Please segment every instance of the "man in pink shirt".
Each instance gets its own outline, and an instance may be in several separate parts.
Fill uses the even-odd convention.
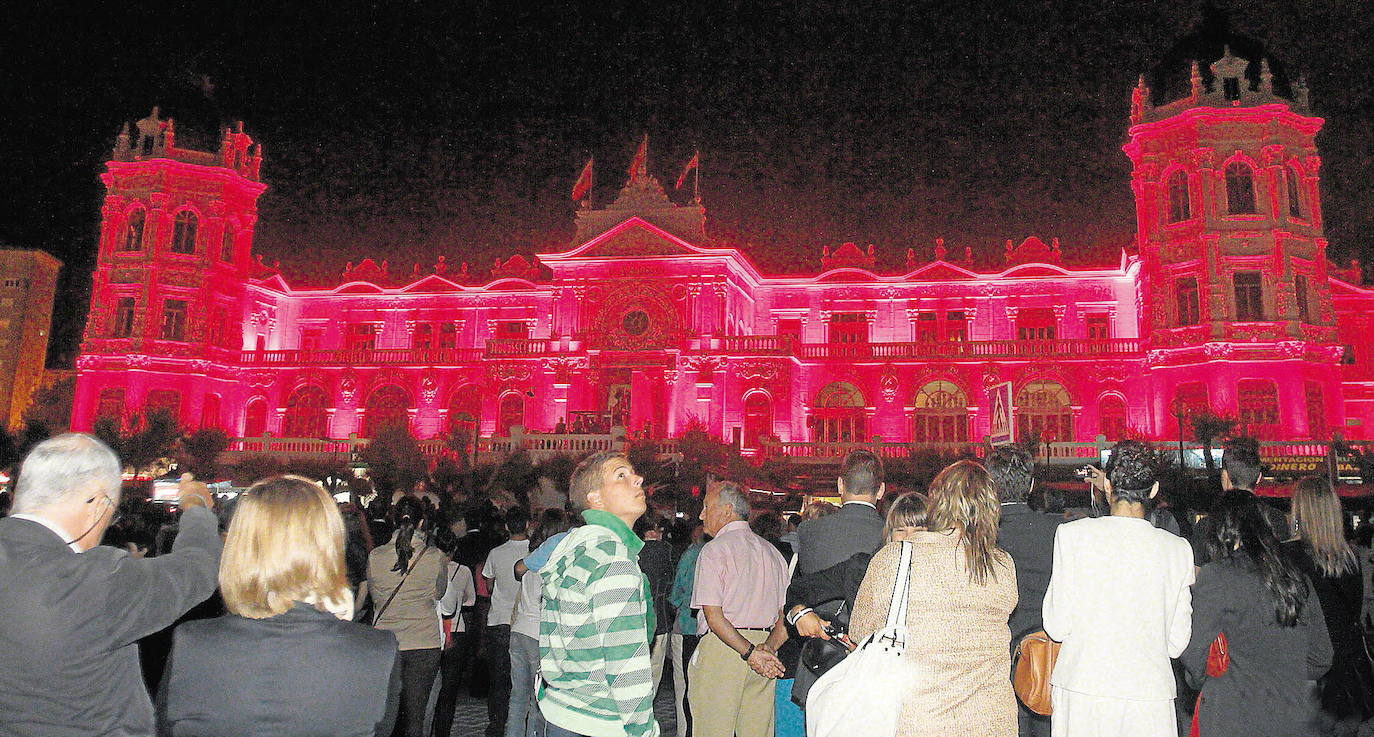
[[[787,635],[779,620],[789,579],[786,562],[775,547],[748,528],[750,509],[746,493],[736,484],[726,482],[708,488],[702,513],[705,531],[715,538],[704,546],[698,559],[691,608],[701,609],[700,628],[701,639],[689,669],[688,684],[694,734],[698,737],[771,737],[774,729],[774,679],[784,674],[775,652]],[[780,634],[772,643],[770,631]]]

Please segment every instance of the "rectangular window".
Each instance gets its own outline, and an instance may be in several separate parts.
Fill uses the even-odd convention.
[[[1321,384],[1311,381],[1305,381],[1305,394],[1306,412],[1309,428],[1309,437],[1315,440],[1326,439],[1328,432],[1323,391]]]
[[[115,312],[114,324],[112,330],[112,336],[116,338],[127,338],[133,335],[136,301],[131,297],[123,297],[118,299]]]
[[[510,339],[523,339],[528,337],[528,324],[524,321],[502,321],[497,324],[497,338]]]
[[[1311,323],[1311,314],[1308,289],[1308,279],[1306,275],[1298,274],[1294,279],[1295,300],[1298,313],[1298,319],[1304,323]]]
[[[416,324],[413,336],[413,348],[421,350],[427,350],[433,347],[434,341],[434,332],[433,325],[428,323]]]
[[[319,328],[304,328],[301,333],[301,339],[300,348],[304,351],[315,351],[321,349],[323,342],[323,329]]]
[[[372,350],[376,348],[377,326],[371,323],[355,323],[348,326],[345,336],[345,350]]]
[[[439,336],[439,349],[450,350],[456,348],[456,339],[457,331],[456,326],[453,322],[440,323]]]
[[[868,326],[864,313],[856,312],[852,313],[836,313],[831,316],[829,327],[829,339],[831,344],[856,344],[868,342]]]
[[[965,311],[951,311],[946,313],[946,340],[950,342],[961,342],[968,339],[968,325]]]
[[[917,315],[916,330],[916,340],[919,342],[936,342],[939,338],[939,332],[936,312],[922,312]]]
[[[1237,321],[1260,321],[1265,319],[1264,314],[1262,279],[1260,272],[1256,271],[1238,271],[1233,274],[1236,314]]]
[[[1091,340],[1105,340],[1111,338],[1111,325],[1109,316],[1105,314],[1088,314],[1085,319],[1086,325],[1086,337]]]
[[[1027,308],[1018,311],[1016,319],[1016,335],[1018,340],[1055,340],[1057,332],[1056,327],[1057,320],[1053,310],[1049,308]]]
[[[801,342],[802,334],[802,319],[789,318],[791,319],[777,319],[777,334],[780,336],[791,336],[797,343]]]
[[[1182,277],[1175,280],[1175,287],[1177,322],[1179,326],[1197,325],[1200,321],[1200,302],[1198,281],[1197,277]]]
[[[1279,416],[1277,389],[1274,381],[1261,379],[1243,379],[1238,382],[1237,398],[1238,402],[1238,418],[1243,432],[1263,440],[1273,439],[1278,428]]]
[[[163,303],[162,326],[160,336],[161,340],[178,341],[185,341],[187,324],[187,303],[183,300],[167,300]]]

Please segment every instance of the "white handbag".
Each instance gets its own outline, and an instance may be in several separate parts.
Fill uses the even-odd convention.
[[[806,737],[891,737],[895,735],[905,696],[913,689],[914,666],[903,657],[907,638],[906,618],[912,551],[911,542],[902,542],[900,562],[885,626],[864,639],[851,654],[820,677],[811,688],[805,709]]]

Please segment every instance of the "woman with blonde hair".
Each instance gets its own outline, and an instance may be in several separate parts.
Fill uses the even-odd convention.
[[[934,479],[929,490],[926,530],[912,530],[905,541],[913,545],[908,590],[906,630],[917,635],[908,639],[903,657],[920,666],[923,677],[910,681],[899,721],[898,737],[941,737],[955,733],[986,737],[1014,737],[1017,733],[1016,706],[1009,679],[1010,661],[1008,618],[1017,601],[1016,573],[1011,557],[996,547],[1000,505],[998,495],[984,466],[968,459],[946,467]],[[849,632],[855,643],[884,627],[895,588],[902,542],[889,542],[873,556],[855,602]],[[896,530],[890,513],[888,527]]]
[[[392,634],[351,622],[353,603],[344,565],[344,522],[333,500],[318,484],[297,476],[278,476],[259,481],[240,497],[225,540],[218,581],[228,614],[217,619],[188,622],[176,628],[172,652],[159,695],[159,733],[203,737],[289,734],[298,736],[383,735],[390,733],[396,716],[400,684],[396,638]]]
[[[1333,653],[1330,672],[1320,681],[1322,709],[1328,718],[1356,725],[1374,715],[1374,674],[1363,640],[1359,619],[1365,593],[1358,557],[1345,538],[1341,501],[1324,478],[1309,475],[1296,483],[1291,501],[1290,523],[1293,535],[1283,546],[1286,553],[1310,579],[1322,609]]]

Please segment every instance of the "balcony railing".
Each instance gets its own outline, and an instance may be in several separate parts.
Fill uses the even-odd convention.
[[[717,352],[736,355],[795,355],[798,344],[795,337],[790,335],[744,335],[740,336],[725,336],[706,338],[693,338],[688,340],[687,347],[691,350],[705,352]]]
[[[480,349],[470,348],[371,348],[373,349],[248,351],[241,354],[242,365],[293,366],[316,365],[448,365],[478,362],[482,359],[483,353]]]
[[[951,341],[941,342],[804,344],[800,346],[800,357],[804,359],[925,359],[991,358],[997,357],[1018,358],[1046,357],[1067,358],[1138,354],[1143,352],[1144,340],[1137,338],[1118,338],[1114,339]]]
[[[548,339],[530,338],[491,338],[486,343],[486,355],[496,357],[538,356],[558,351],[562,345],[560,341]]]

